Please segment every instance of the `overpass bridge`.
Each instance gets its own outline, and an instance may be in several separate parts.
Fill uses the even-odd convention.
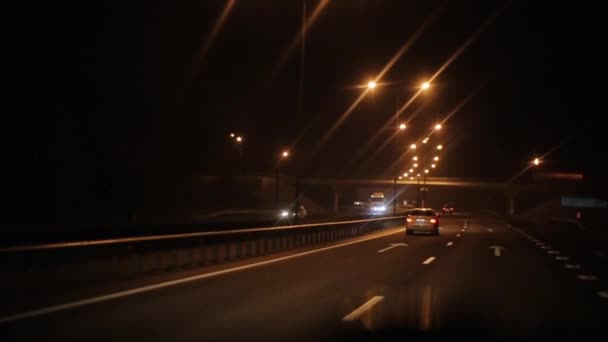
[[[517,195],[525,191],[560,193],[576,190],[581,184],[581,179],[568,180],[551,183],[542,182],[526,183],[518,183],[507,181],[503,181],[463,178],[445,177],[426,177],[422,182],[418,177],[414,180],[408,179],[400,179],[396,178],[367,179],[327,178],[300,178],[292,180],[302,185],[327,185],[332,187],[334,192],[334,211],[339,207],[340,193],[340,189],[347,186],[369,187],[380,186],[393,186],[393,198],[398,192],[398,188],[405,186],[414,186],[456,188],[467,189],[490,190],[501,192],[506,195],[508,213],[513,215],[515,211],[516,201]]]
[[[334,194],[329,205],[337,212],[345,190],[355,188],[359,189],[364,188],[382,187],[388,193],[393,193],[392,199],[408,189],[416,188],[420,186],[427,188],[462,189],[467,190],[478,190],[495,192],[504,196],[506,200],[506,211],[512,215],[515,211],[517,196],[523,193],[530,192],[553,194],[561,194],[576,190],[582,183],[582,178],[561,178],[534,180],[526,182],[513,182],[506,180],[496,180],[448,177],[427,177],[418,179],[378,178],[334,178],[312,177],[297,177],[281,175],[280,182],[294,190],[297,198],[298,191],[305,187],[322,187]],[[276,183],[276,177],[264,176],[238,176],[233,180],[237,182],[264,184],[272,189]],[[207,176],[196,176],[198,182],[213,182],[226,181],[225,177]],[[287,187],[281,186],[282,190]]]

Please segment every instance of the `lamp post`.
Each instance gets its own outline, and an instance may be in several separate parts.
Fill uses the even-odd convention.
[[[275,188],[275,201],[277,209],[279,208],[280,202],[280,171],[281,161],[289,157],[290,154],[289,151],[283,151],[281,154],[277,163],[276,171]]]

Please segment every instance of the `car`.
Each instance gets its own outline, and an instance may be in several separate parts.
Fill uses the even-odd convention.
[[[280,221],[291,220],[297,217],[298,219],[302,219],[306,218],[307,214],[307,212],[304,206],[303,205],[299,205],[298,210],[294,210],[297,208],[293,205],[289,210],[285,209],[280,211],[279,214],[279,219]]]
[[[442,212],[445,214],[453,215],[454,209],[455,208],[451,205],[445,204],[442,208]]]
[[[425,208],[415,208],[410,211],[406,217],[406,235],[410,235],[416,232],[425,232],[430,233],[434,235],[439,235],[439,215],[433,209]]]

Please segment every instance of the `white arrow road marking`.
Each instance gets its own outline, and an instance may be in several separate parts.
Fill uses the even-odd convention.
[[[570,258],[566,256],[556,256],[555,259],[558,260],[567,260]]]
[[[608,291],[598,291],[597,293],[601,298],[608,299]]]
[[[378,303],[383,300],[384,296],[374,296],[369,300],[358,308],[353,311],[342,319],[344,321],[351,321],[355,320]]]
[[[576,264],[565,264],[565,267],[569,269],[580,269],[581,267],[580,265]]]
[[[598,278],[594,275],[579,275],[578,278],[582,280],[589,281],[597,280]]]
[[[391,249],[394,248],[402,246],[404,247],[408,246],[407,244],[403,243],[390,243],[390,246],[380,250],[377,251],[380,253],[382,253]]]
[[[494,249],[494,256],[498,257],[501,256],[501,250],[505,248],[501,246],[490,246],[489,249]]]
[[[453,241],[452,243],[451,241],[447,243],[446,246],[450,246],[453,245]]]

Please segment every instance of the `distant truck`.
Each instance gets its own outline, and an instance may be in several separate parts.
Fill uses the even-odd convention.
[[[370,197],[370,209],[373,214],[382,214],[386,212],[387,208],[387,204],[385,198],[384,193],[380,192],[374,192]]]

